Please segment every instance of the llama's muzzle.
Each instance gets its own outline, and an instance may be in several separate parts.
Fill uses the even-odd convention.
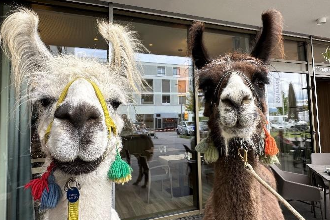
[[[98,86],[92,81],[88,79],[78,78],[68,83],[63,90],[57,102],[53,120],[48,127],[44,139],[46,147],[58,168],[67,173],[78,174],[94,171],[104,159],[110,147],[116,147],[111,144],[110,138],[114,135],[117,135],[117,131],[116,126],[113,120],[110,116],[106,102]]]

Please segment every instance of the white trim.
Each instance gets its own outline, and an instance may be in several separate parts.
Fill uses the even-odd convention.
[[[8,124],[10,119],[8,105],[9,107],[9,102],[10,80],[10,68],[5,70],[4,68],[9,66],[9,61],[2,51],[2,56],[1,69],[2,69],[0,91],[1,91],[0,96],[1,96],[0,109],[1,124],[0,125],[0,176],[3,181],[0,181],[0,219],[6,219],[7,209],[7,186],[8,154]]]

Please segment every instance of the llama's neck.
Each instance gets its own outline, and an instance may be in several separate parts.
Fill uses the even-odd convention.
[[[48,215],[50,220],[67,219],[68,205],[68,201],[66,197],[66,192],[64,191],[64,187],[70,177],[75,177],[81,188],[79,191],[80,192],[79,203],[79,219],[85,220],[89,220],[91,219],[96,220],[100,219],[109,220],[113,220],[118,219],[117,213],[112,207],[112,182],[108,181],[107,174],[112,161],[110,158],[106,158],[99,166],[96,170],[90,173],[77,176],[69,175],[57,170],[54,173],[57,184],[61,187],[62,191],[62,197],[56,208],[49,210]]]
[[[240,158],[234,158],[230,157],[220,158],[215,165],[215,176],[212,199],[213,207],[218,207],[214,209],[215,216],[219,216],[219,219],[238,219],[251,220],[260,219],[261,213],[259,213],[260,199],[260,186],[256,180],[245,170],[243,162]],[[253,150],[249,154],[249,163],[254,167],[257,163]]]

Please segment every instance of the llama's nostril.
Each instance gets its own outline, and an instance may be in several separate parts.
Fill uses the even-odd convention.
[[[88,117],[87,121],[94,121],[100,119],[101,116],[100,115],[98,111],[97,110],[95,111],[89,111],[89,115],[86,117]]]
[[[233,100],[229,98],[224,98],[220,100],[223,101],[221,102],[228,106],[235,108],[239,108],[239,104],[238,104]]]
[[[56,110],[54,114],[54,117],[58,119],[65,120],[70,120],[70,105],[63,105],[56,109]]]
[[[66,120],[70,123],[75,127],[80,128],[78,127],[82,127],[87,123],[97,121],[101,118],[101,116],[100,112],[97,108],[86,103],[82,103],[78,105],[73,106],[68,103],[66,103],[62,105],[58,107],[58,108],[55,112],[54,117],[61,120]]]

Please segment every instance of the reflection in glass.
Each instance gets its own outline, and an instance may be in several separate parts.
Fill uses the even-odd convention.
[[[307,90],[302,89],[307,87],[306,74],[273,72],[269,74],[270,83],[267,87],[268,104],[269,112],[269,123],[271,135],[275,138],[280,151],[279,157],[282,169],[287,171],[301,173],[306,172],[306,163],[309,163],[312,150],[310,128],[308,97]]]
[[[133,168],[132,181],[127,184],[116,186],[116,209],[122,219],[138,219],[166,215],[173,213],[197,209],[197,171],[196,154],[191,147],[195,142],[195,121],[193,109],[188,108],[188,99],[194,91],[193,84],[193,71],[190,58],[186,58],[187,27],[169,23],[155,22],[151,20],[128,17],[120,15],[113,18],[115,22],[126,25],[136,31],[143,44],[150,52],[145,54],[140,53],[136,56],[141,65],[143,77],[152,89],[145,88],[141,93],[132,94],[133,99],[131,105],[121,106],[117,109],[125,120],[124,130],[121,134],[123,141],[123,158],[129,162]],[[184,131],[180,129],[184,123],[188,123]]]
[[[129,162],[133,169],[132,181],[125,185],[116,185],[116,208],[121,218],[141,218],[155,215],[155,213],[188,210],[194,209],[194,192],[196,187],[197,177],[196,160],[190,143],[195,142],[195,123],[193,119],[193,112],[186,109],[186,97],[191,95],[186,91],[193,90],[189,82],[192,78],[192,68],[190,59],[181,57],[147,54],[136,54],[142,66],[144,79],[153,89],[146,89],[140,94],[134,94],[133,105],[121,106],[118,110],[125,120],[125,127],[121,135],[123,139],[123,147],[122,156]],[[184,74],[173,75],[174,69]]]

